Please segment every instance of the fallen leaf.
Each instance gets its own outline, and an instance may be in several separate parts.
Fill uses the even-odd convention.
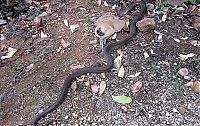
[[[200,41],[194,40],[193,39],[190,43],[194,46],[200,46]]]
[[[69,20],[65,19],[63,21],[66,26],[68,27],[69,25],[68,21]]]
[[[30,65],[26,67],[26,71],[31,71],[29,70],[33,69],[34,64],[30,64]]]
[[[132,99],[130,97],[124,96],[113,96],[112,94],[112,98],[115,102],[123,104],[127,104],[132,102]]]
[[[132,87],[132,93],[134,93],[134,94],[140,90],[142,86],[142,82],[141,81],[137,81]]]
[[[99,92],[99,96],[102,95],[106,88],[106,82],[105,81],[101,81],[100,86]]]
[[[189,76],[184,76],[184,79],[186,80],[190,80],[193,79]]]
[[[128,110],[126,106],[121,106],[121,110],[122,108],[123,112],[127,112],[127,110]]]
[[[109,6],[107,2],[105,1],[104,0],[104,4],[106,7]]]
[[[47,34],[43,34],[45,33],[42,31],[41,32],[41,38],[47,38]]]
[[[86,66],[82,65],[70,65],[70,68],[73,69],[77,69],[84,68]]]
[[[167,15],[164,14],[162,17],[162,21],[165,22],[167,18]]]
[[[71,89],[74,91],[76,91],[77,87],[77,83],[75,82],[74,81],[71,85]]]
[[[197,54],[192,53],[190,53],[185,55],[183,54],[178,55],[181,57],[178,57],[182,60],[185,60],[192,57],[196,55]]]
[[[97,1],[97,2],[100,7],[102,1],[100,0]]]
[[[116,39],[117,38],[117,34],[115,33],[114,33],[111,38],[112,39]]]
[[[127,52],[120,50],[122,49],[118,49],[117,52],[117,53],[122,56]]]
[[[178,73],[182,76],[187,76],[188,74],[189,73],[187,68],[183,68],[179,69]]]
[[[5,40],[5,36],[2,34],[0,34],[0,39],[1,41]]]
[[[119,56],[116,58],[115,57],[114,64],[114,69],[115,67],[118,71],[121,66],[122,59],[122,55],[121,55]]]
[[[173,40],[179,43],[181,42],[181,40],[176,38],[172,38],[175,39]]]
[[[122,117],[123,122],[125,123],[129,122],[128,121],[126,117]]]
[[[7,56],[2,56],[1,59],[3,59],[1,60],[10,58],[16,53],[17,49],[9,47],[8,50],[7,54],[5,55]]]
[[[185,1],[183,0],[167,0],[168,3],[173,6],[179,6]]]
[[[170,63],[166,61],[162,61],[161,64],[166,67],[169,68],[170,68]]]
[[[122,77],[124,77],[124,73],[125,71],[123,66],[121,66],[118,72],[118,77],[124,78]]]
[[[188,86],[195,92],[200,93],[200,82],[198,81],[193,81],[195,82],[192,81],[190,82],[188,82],[187,85]]]
[[[112,6],[113,11],[115,8],[116,8],[116,4]]]
[[[4,50],[6,47],[6,45],[2,43],[0,46],[0,51]]]
[[[66,48],[70,46],[70,43],[66,43],[64,39],[61,39],[61,46],[62,44],[63,48]]]
[[[105,73],[101,73],[101,77],[103,78],[107,78],[106,77]]]
[[[150,56],[149,55],[145,50],[144,54],[144,58],[146,59]]]
[[[91,88],[93,93],[97,93],[98,92],[98,88],[96,84],[95,83],[91,85]]]
[[[177,7],[176,10],[179,11],[184,11],[186,9],[182,7]]]
[[[32,2],[32,0],[25,0],[26,3],[31,4]]]
[[[84,86],[88,86],[86,87],[90,86],[90,80],[88,80],[84,83],[86,85]]]
[[[72,33],[76,31],[77,29],[78,27],[79,29],[79,25],[77,24],[73,25],[70,25],[70,28],[68,29],[70,29]]]
[[[154,34],[155,33],[159,35],[164,35],[164,34],[158,31],[154,30]]]
[[[135,73],[134,75],[129,75],[128,77],[132,78],[137,77],[141,74],[141,72],[137,72],[139,73]]]
[[[164,35],[159,34],[158,37],[158,41],[161,42],[162,42],[162,36]]]

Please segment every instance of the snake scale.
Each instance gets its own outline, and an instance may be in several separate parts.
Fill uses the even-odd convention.
[[[72,82],[75,78],[87,73],[98,73],[109,72],[112,68],[114,64],[114,62],[111,52],[113,50],[129,43],[133,37],[135,37],[137,32],[136,23],[143,18],[146,11],[146,5],[144,1],[142,0],[141,1],[134,3],[132,3],[132,5],[128,7],[128,11],[132,11],[133,8],[139,7],[139,11],[135,12],[129,16],[131,16],[130,26],[130,32],[127,37],[117,42],[116,41],[108,43],[104,48],[103,51],[103,55],[107,65],[102,66],[98,67],[86,67],[74,70],[64,81],[63,87],[62,88],[61,93],[55,102],[45,110],[41,113],[38,114],[35,118],[33,122],[33,126],[35,126],[37,125],[39,120],[44,117],[48,114],[52,112],[57,108],[64,102],[65,98],[66,97],[70,87],[71,87]]]

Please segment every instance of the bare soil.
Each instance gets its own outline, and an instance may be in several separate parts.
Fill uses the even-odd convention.
[[[76,91],[70,90],[64,103],[56,110],[40,121],[40,125],[44,125],[53,119],[60,120],[52,123],[57,126],[98,125],[152,126],[199,126],[200,122],[200,106],[199,92],[198,94],[185,85],[188,81],[178,74],[178,69],[186,67],[194,80],[200,80],[200,51],[199,46],[193,46],[190,42],[193,40],[200,40],[200,34],[193,28],[186,27],[187,20],[171,14],[165,22],[157,21],[157,26],[156,30],[164,34],[162,41],[158,43],[157,36],[153,30],[148,32],[139,32],[136,38],[129,44],[121,48],[124,53],[122,64],[125,68],[125,78],[119,78],[116,73],[112,71],[105,74],[105,79],[102,75],[90,74],[84,76],[87,78],[92,78],[93,82],[98,85],[102,80],[106,81],[107,85],[106,89],[101,96],[91,91],[90,87],[84,86],[84,82],[78,81],[78,88]],[[93,21],[104,14],[115,12],[109,7],[105,7],[104,5],[98,6],[96,1],[84,0],[86,1],[76,0],[77,1],[57,2],[51,5],[51,13],[44,17],[44,26],[40,29],[36,28],[32,19],[28,20],[18,20],[24,15],[29,18],[36,16],[43,12],[47,12],[48,9],[44,6],[49,3],[42,2],[38,5],[31,5],[33,9],[29,9],[26,13],[21,13],[10,21],[6,25],[0,26],[0,34],[4,35],[5,39],[0,41],[0,46],[5,45],[5,48],[12,47],[18,49],[12,58],[1,61],[0,74],[0,94],[1,99],[0,108],[0,126],[15,126],[30,125],[36,115],[54,102],[58,96],[64,80],[66,76],[72,72],[70,65],[79,65],[92,66],[101,58],[101,50],[98,44],[91,44],[91,41],[96,39],[94,33],[95,26]],[[130,104],[122,105],[113,101],[111,95],[123,95],[130,96],[133,100]],[[133,95],[132,91],[132,85],[138,81],[142,81],[143,85],[139,92]],[[69,20],[69,25],[78,24],[80,26],[73,34],[63,21],[65,19]],[[181,54],[187,54],[190,53],[195,53],[196,55],[184,61],[177,57]],[[63,48],[60,41],[63,37],[65,41],[70,43],[69,47]],[[42,39],[40,37],[41,30],[48,35],[48,38]],[[127,76],[140,72],[140,76],[131,78]],[[148,53],[150,57],[146,59],[144,57],[144,52]],[[28,71],[27,67],[33,64],[33,68]],[[176,42],[173,38],[180,39],[182,42]],[[170,66],[166,66],[163,61],[168,62]],[[112,55],[117,56],[117,51],[114,51]],[[127,111],[122,110],[122,106],[126,107]],[[179,110],[182,108],[183,112]],[[187,39],[181,39],[187,37]]]

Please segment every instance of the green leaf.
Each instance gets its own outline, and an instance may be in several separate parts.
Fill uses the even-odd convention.
[[[130,97],[124,96],[113,96],[112,94],[112,99],[116,102],[123,104],[127,104],[132,102],[132,99]]]

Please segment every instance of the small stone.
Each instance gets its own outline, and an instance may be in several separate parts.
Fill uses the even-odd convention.
[[[154,20],[151,18],[144,18],[144,19],[137,22],[136,25],[140,31],[144,31],[143,32],[155,29],[156,28],[156,24]]]
[[[196,16],[193,16],[192,19],[192,23],[194,27],[197,31],[200,31],[200,17]]]
[[[183,76],[187,76],[188,74],[189,73],[187,68],[183,68],[179,69],[178,73]]]
[[[186,112],[186,108],[182,105],[178,108],[178,112],[182,114],[184,114]]]

